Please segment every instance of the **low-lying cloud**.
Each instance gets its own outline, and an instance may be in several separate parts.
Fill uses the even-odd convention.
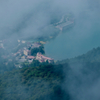
[[[84,0],[63,0],[57,1],[59,0],[53,0],[49,1],[43,0],[35,1],[37,0],[28,0],[30,1],[24,0],[5,0],[1,0],[0,3],[0,37],[12,36],[16,35],[19,36],[27,38],[28,37],[41,35],[41,32],[39,32],[39,28],[43,27],[49,24],[51,19],[52,15],[59,15],[65,13],[70,12],[74,13],[75,16],[79,16],[80,12],[85,11],[83,10],[88,9],[89,5],[88,6],[87,0],[83,1]]]

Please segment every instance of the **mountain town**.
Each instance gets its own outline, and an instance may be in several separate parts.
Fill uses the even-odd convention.
[[[53,63],[54,61],[54,59],[49,57],[47,57],[45,56],[45,52],[43,44],[45,42],[39,41],[41,42],[27,42],[23,40],[22,41],[20,40],[16,40],[18,41],[18,45],[17,48],[14,47],[13,49],[17,49],[17,51],[15,50],[16,52],[11,51],[13,52],[11,52],[7,55],[2,55],[3,60],[4,59],[8,59],[8,61],[12,61],[12,59],[16,59],[15,60],[18,64],[20,68],[20,63],[22,63],[26,62],[30,64],[31,64],[33,60],[37,60],[41,63],[48,61],[49,63]],[[5,43],[1,40],[0,44],[0,48],[5,50],[6,46],[5,48],[3,43]],[[22,46],[23,45],[25,46]],[[7,65],[7,62],[6,63]]]

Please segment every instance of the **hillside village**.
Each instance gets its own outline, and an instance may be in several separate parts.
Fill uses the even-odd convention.
[[[30,64],[34,61],[37,61],[35,60],[39,61],[39,63],[47,62],[49,63],[53,63],[54,61],[54,59],[49,57],[46,57],[45,55],[44,44],[48,41],[56,37],[60,32],[60,31],[64,31],[73,26],[74,24],[74,16],[73,18],[72,14],[66,14],[68,15],[63,15],[60,21],[56,23],[52,23],[54,24],[50,25],[54,27],[54,29],[58,29],[53,33],[48,35],[50,36],[42,36],[37,38],[35,42],[33,38],[31,42],[26,40],[22,40],[24,39],[20,40],[18,40],[20,39],[16,40],[16,43],[12,43],[15,41],[13,40],[0,40],[0,50],[1,48],[3,52],[3,50],[8,53],[4,54],[6,53],[2,54],[2,58],[5,59],[7,59],[6,63],[5,63],[7,66],[8,62],[13,62],[14,59],[15,63],[15,66],[17,62],[17,65],[21,65],[19,64],[26,62]],[[49,27],[50,29],[50,26]],[[37,42],[38,41],[40,42]]]
[[[10,54],[6,55],[2,55],[3,60],[4,59],[9,59],[7,60],[11,62],[14,58],[15,60],[18,64],[20,67],[20,63],[26,62],[30,64],[34,61],[32,60],[37,60],[41,63],[48,61],[49,63],[53,63],[54,61],[54,59],[50,58],[45,56],[45,54],[43,43],[45,42],[40,41],[42,42],[29,42],[21,40],[18,40],[18,46],[15,48],[12,49],[17,49],[17,51],[15,52],[12,51]],[[7,47],[4,47],[3,42],[4,41],[0,41],[0,48],[4,49]],[[32,50],[36,50],[35,49],[38,51],[34,51],[33,53],[37,53],[34,55],[32,53]],[[39,51],[38,50],[40,50],[40,47],[42,51],[37,52]],[[20,49],[19,47],[20,45]],[[42,53],[43,51],[44,53]]]

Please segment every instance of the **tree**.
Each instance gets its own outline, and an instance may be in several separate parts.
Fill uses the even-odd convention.
[[[44,47],[42,46],[38,47],[40,48],[35,48],[31,49],[31,55],[36,56],[37,53],[40,52],[43,54],[45,54]]]

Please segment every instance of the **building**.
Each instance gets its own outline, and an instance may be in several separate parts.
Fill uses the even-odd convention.
[[[36,60],[39,60],[39,62],[44,62],[48,61],[49,63],[53,63],[54,61],[54,59],[50,58],[45,56],[40,53],[37,53]]]
[[[29,60],[34,59],[36,58],[33,56],[27,56],[27,59],[31,59]]]
[[[25,56],[31,55],[31,51],[26,49],[24,51],[24,55],[27,55]]]
[[[42,44],[46,44],[46,42],[42,41],[39,42]]]

